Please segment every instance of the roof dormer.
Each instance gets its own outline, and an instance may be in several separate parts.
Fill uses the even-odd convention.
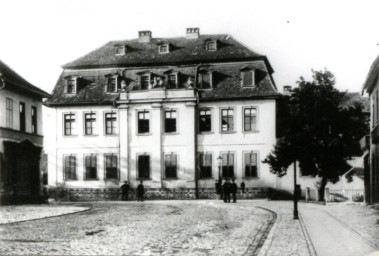
[[[71,95],[75,95],[77,92],[78,81],[78,77],[76,76],[67,76],[63,78],[66,80],[65,91],[65,93]]]
[[[115,55],[125,55],[125,54],[127,50],[127,49],[126,45],[115,45]]]
[[[161,43],[158,45],[159,49],[158,50],[160,54],[165,54],[170,52],[171,44],[169,43]]]
[[[206,46],[206,50],[209,51],[216,51],[218,48],[218,41],[214,39],[209,39],[205,41],[206,45],[204,46]]]

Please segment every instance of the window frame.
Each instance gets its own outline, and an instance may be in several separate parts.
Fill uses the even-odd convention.
[[[118,180],[120,179],[119,166],[119,155],[115,153],[105,153],[104,156],[104,179],[107,180]],[[107,162],[107,157],[116,157],[116,178],[113,178],[107,177],[107,167],[108,169]],[[111,166],[112,164],[112,158],[111,160]],[[115,167],[111,167],[109,168],[113,168]]]
[[[78,179],[78,172],[77,174],[78,168],[78,158],[76,154],[64,154],[63,157],[63,176],[63,180],[66,181],[77,181]],[[75,174],[73,179],[70,175],[70,178],[67,178],[66,167],[67,169],[66,162],[66,157],[75,157],[75,167],[74,165],[75,170],[74,174]],[[68,168],[73,168],[73,166],[69,166]],[[70,174],[72,173],[70,170]]]
[[[168,108],[163,110],[163,117],[164,123],[163,121],[164,129],[163,127],[164,133],[164,134],[168,135],[173,134],[178,134],[179,132],[178,125],[179,123],[178,118],[179,116],[178,111],[179,113],[178,109],[174,108]],[[166,122],[166,112],[175,112],[176,115],[175,120],[175,131],[167,131],[166,128],[167,127]],[[174,118],[169,118],[172,119]]]
[[[104,135],[107,136],[118,135],[118,122],[117,124],[118,118],[118,112],[114,111],[105,111],[104,114]],[[110,119],[113,117],[107,118],[107,116],[108,114],[113,115],[114,113],[115,117],[114,116],[115,120],[110,120],[111,122],[114,121],[115,123],[113,127],[113,122],[110,128],[109,126],[110,130],[111,128],[112,133],[108,133],[108,128],[107,123],[108,119]],[[113,132],[114,130],[114,134]]]
[[[138,109],[140,110],[136,110],[136,117],[137,131],[137,135],[151,135],[151,124],[150,126],[151,115],[152,115],[150,110],[144,109]],[[144,114],[148,114],[148,131],[146,132],[140,132],[140,120],[147,120],[145,119],[140,119],[140,113],[146,115]]]
[[[14,106],[14,102],[12,98],[6,97],[6,127],[12,129],[13,129],[14,118],[13,114]]]
[[[208,71],[204,70],[200,72],[199,71],[198,78],[198,89],[201,90],[209,90],[213,89],[213,71]],[[209,87],[205,87],[204,89],[204,85],[203,83],[204,79],[203,78],[205,75],[208,76],[209,80]]]
[[[106,92],[109,93],[116,93],[120,91],[121,89],[120,77],[118,76],[111,76],[107,78]],[[115,88],[111,88],[114,90],[110,90],[110,85],[111,85],[110,81],[113,81],[114,79],[114,85],[113,84],[112,82],[112,86],[114,86],[114,87]]]
[[[137,153],[136,160],[136,180],[151,180],[152,171],[152,161],[151,154],[149,153],[143,152],[145,153]],[[140,161],[140,157],[149,157],[148,168],[148,177],[140,177],[140,165],[139,167]]]
[[[31,133],[36,134],[38,134],[38,120],[37,107],[35,106],[31,106]]]
[[[242,177],[245,179],[259,179],[260,177],[260,155],[258,150],[251,150],[247,151],[242,151],[242,156],[243,170]],[[256,176],[247,176],[246,173],[246,163],[245,154],[255,154],[256,156]],[[252,165],[250,164],[250,166],[254,166]]]
[[[212,133],[213,131],[212,119],[213,113],[213,109],[208,107],[200,107],[198,113],[198,120],[199,118],[198,123],[199,123],[198,130],[200,134]],[[210,125],[209,129],[211,130],[207,131],[203,131],[200,129],[201,123],[201,112],[203,111],[207,112],[208,110],[210,113]]]
[[[88,181],[95,180],[99,180],[99,167],[98,154],[94,153],[90,153],[92,154],[84,154],[83,159],[83,180]],[[96,177],[94,178],[87,178],[87,170],[87,157],[94,157],[96,158],[95,167],[92,166],[92,159],[90,159],[91,165],[89,168],[97,168],[95,169],[96,173]]]
[[[170,45],[169,43],[165,43],[160,45],[159,44],[159,48],[158,50],[159,54],[166,54],[170,52]],[[163,52],[162,48],[166,48],[165,52],[164,50]]]
[[[77,126],[76,128],[77,122],[77,117],[76,112],[64,112],[63,114],[62,112],[63,124],[63,135],[64,137],[77,136]],[[69,115],[74,117],[73,121],[70,122],[70,134],[66,134],[66,120],[65,116],[68,115]],[[74,123],[74,127],[73,128],[72,123]],[[71,118],[70,120],[72,120]]]
[[[221,107],[220,110],[220,133],[226,134],[230,133],[234,133],[236,132],[235,127],[235,122],[236,108],[234,107]],[[223,111],[225,110],[229,111],[231,110],[233,111],[232,122],[232,129],[223,130],[223,123],[222,125],[223,119]]]
[[[151,82],[151,75],[149,74],[142,74],[144,75],[140,75],[140,90],[148,90],[150,86]],[[143,78],[146,77],[147,79],[147,88],[143,88]]]
[[[26,106],[25,102],[20,101],[19,104],[19,130],[22,132],[26,132]]]
[[[245,69],[240,71],[241,81],[241,86],[244,88],[250,88],[255,86],[256,85],[255,78],[255,69]],[[251,84],[245,84],[245,74],[247,73],[251,74]]]
[[[125,55],[126,51],[126,46],[122,45],[117,45],[115,51],[115,55],[120,56]],[[121,50],[123,51],[119,52],[120,48]]]
[[[206,44],[206,50],[209,51],[217,51],[218,47],[217,46],[217,41],[215,40],[209,40],[211,41],[207,41]],[[212,47],[209,46],[213,45],[212,46]]]
[[[77,92],[77,78],[75,77],[70,77],[66,79],[66,86],[65,90],[66,94],[73,95],[75,95]],[[70,91],[69,89],[71,85],[72,87],[72,88]],[[71,81],[74,84],[70,84]]]
[[[242,131],[245,133],[254,133],[259,132],[259,124],[258,119],[259,121],[259,107],[257,106],[243,106],[242,109]],[[249,110],[255,109],[256,112],[255,117],[255,121],[256,119],[254,130],[252,125],[251,127],[251,130],[246,130],[245,127],[245,110],[248,110],[246,109],[251,109]],[[252,116],[251,114],[250,116]]]
[[[221,154],[223,161],[222,159],[221,168],[221,178],[225,179],[229,179],[236,178],[237,164],[236,166],[237,161],[236,157],[237,155],[235,151],[223,151],[219,153]],[[228,154],[233,154],[233,176],[224,176],[224,168],[223,170],[224,164],[224,160],[223,155],[225,154],[230,155]],[[229,164],[229,159],[227,161]],[[228,164],[227,166],[229,167],[230,165]]]
[[[169,180],[174,180],[178,179],[179,161],[179,154],[178,154],[174,152],[169,152],[171,153],[163,153],[163,168],[164,179]],[[167,172],[166,167],[167,169],[166,162],[166,156],[172,156],[175,155],[176,159],[175,173],[175,177],[167,177]]]
[[[84,123],[83,121],[84,131],[84,136],[96,136],[97,134],[97,112],[93,111],[89,111],[91,112],[85,112],[83,113],[83,117]],[[88,119],[91,123],[91,127],[87,127],[87,115],[93,115],[95,116]],[[91,129],[91,133],[87,133],[87,129]]]
[[[213,154],[212,152],[202,151],[200,152],[198,152],[198,173],[199,179],[213,179]],[[201,165],[202,161],[204,163],[206,163],[206,155],[210,155],[211,159],[210,160],[210,175],[208,176],[202,176],[202,171],[203,173],[202,167],[207,167],[206,165],[202,166]]]

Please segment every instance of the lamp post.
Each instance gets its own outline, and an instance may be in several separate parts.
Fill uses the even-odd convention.
[[[294,161],[294,213],[293,211],[294,215],[294,219],[298,219],[298,203],[297,205],[298,197],[297,199],[298,195],[297,180],[296,181],[297,176],[296,165],[296,161]]]
[[[218,184],[220,193],[219,194],[219,199],[222,199],[222,194],[221,192],[222,188],[221,173],[222,157],[220,154],[217,158],[218,168]]]

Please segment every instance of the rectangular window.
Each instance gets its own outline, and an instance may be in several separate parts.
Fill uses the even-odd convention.
[[[206,72],[204,73],[199,73],[199,85],[200,89],[208,89],[212,87],[211,75],[213,74]]]
[[[109,155],[105,155],[105,178],[108,179],[118,179],[118,159],[117,155],[113,154],[107,154]]]
[[[116,49],[116,53],[117,55],[121,55],[125,54],[125,47],[123,46],[118,46]]]
[[[165,178],[177,178],[177,155],[175,154],[167,154],[169,155],[165,155],[164,162],[165,160]]]
[[[249,87],[254,86],[254,79],[255,75],[254,71],[250,70],[246,71],[243,71],[242,74],[242,86],[245,87]]]
[[[32,133],[37,134],[37,108],[33,106],[31,108],[31,121]]]
[[[244,153],[245,172],[245,177],[258,177],[257,166],[257,153],[251,152],[247,153]]]
[[[69,79],[71,80],[67,80],[67,93],[70,94],[75,94],[76,92],[76,79]]]
[[[217,46],[216,42],[212,41],[213,42],[208,42],[207,45],[207,50],[209,51],[213,51],[217,50]]]
[[[112,112],[113,113],[106,113],[105,116],[105,132],[107,135],[116,134],[116,124],[117,120],[116,113]]]
[[[96,113],[92,113],[86,113],[85,116],[85,135],[92,135],[96,133]]]
[[[168,78],[168,82],[169,88],[177,88],[177,76],[175,75],[169,75]]]
[[[165,111],[165,132],[168,133],[176,132],[177,131],[176,126],[176,121],[177,115],[176,110],[169,110]]]
[[[150,87],[149,86],[150,81],[149,76],[145,75],[146,76],[141,76],[141,88],[142,90],[146,90]]]
[[[65,180],[76,180],[76,156],[74,155],[70,155],[68,156],[64,156],[64,176]]]
[[[223,153],[222,156],[222,177],[225,178],[230,178],[234,177],[234,153]]]
[[[69,113],[71,114],[64,114],[64,135],[68,136],[71,135],[75,135],[75,114]]]
[[[159,47],[159,52],[162,53],[168,53],[169,51],[169,46],[166,44],[162,45]]]
[[[202,132],[210,132],[211,130],[211,110],[209,109],[201,109],[199,112],[199,131]]]
[[[20,126],[20,131],[25,131],[26,127],[24,126],[26,126],[25,119],[25,103],[21,102],[20,101],[19,110]]]
[[[9,128],[13,128],[13,100],[9,98],[6,98],[6,127]]]
[[[244,108],[244,127],[244,131],[256,131],[257,129],[257,110],[258,109],[250,107],[252,108]]]
[[[212,178],[212,154],[206,153],[200,153],[199,155],[199,159],[200,175],[199,173],[200,178]]]
[[[95,155],[91,155],[89,156],[85,156],[85,179],[97,179],[97,156]]]
[[[138,113],[138,134],[140,134],[149,133],[150,115],[149,111],[141,111],[139,112]]]
[[[232,109],[222,109],[221,112],[222,123],[221,124],[221,131],[224,132],[228,132],[233,131],[234,114],[234,110]]]
[[[107,91],[108,92],[116,92],[117,90],[117,78],[113,77],[114,78],[108,78]]]
[[[139,155],[138,158],[138,178],[141,179],[149,179],[150,177],[150,156],[148,155]]]

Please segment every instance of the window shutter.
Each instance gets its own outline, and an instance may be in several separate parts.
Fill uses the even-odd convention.
[[[222,154],[222,164],[223,166],[227,166],[228,164],[228,154]]]
[[[255,165],[256,167],[257,163],[257,153],[251,153],[252,158],[251,156],[252,160],[252,165]]]
[[[212,159],[212,155],[210,154],[206,154],[205,157],[205,166],[211,166]]]
[[[228,159],[229,157],[228,161],[228,165],[230,166],[233,166],[234,164],[234,155],[231,153],[230,152]]]
[[[245,166],[249,166],[251,163],[251,157],[250,153],[245,153]]]

